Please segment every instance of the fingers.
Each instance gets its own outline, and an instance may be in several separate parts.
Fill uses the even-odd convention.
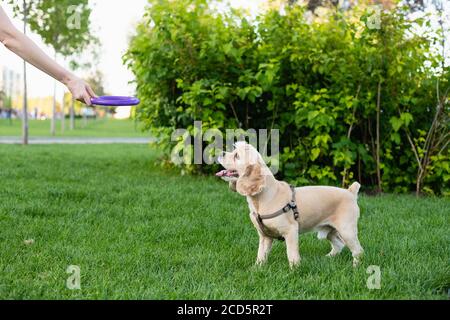
[[[90,86],[88,85],[86,85],[86,88],[91,97],[97,97],[97,96]]]
[[[88,95],[83,95],[83,96],[77,99],[76,100],[89,106],[93,105],[92,104],[91,99]]]
[[[91,100],[91,98],[87,92],[83,95],[83,97],[84,103],[89,106],[91,106],[92,105]]]
[[[69,84],[68,87],[72,94],[76,99],[77,100],[89,106],[93,106],[92,105],[91,99],[97,96],[90,86],[87,83],[80,79],[76,80],[78,81]]]

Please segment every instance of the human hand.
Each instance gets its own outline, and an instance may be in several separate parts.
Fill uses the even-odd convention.
[[[92,98],[97,97],[97,96],[89,85],[83,80],[82,79],[75,76],[71,76],[68,80],[64,82],[74,98],[75,99],[86,104],[87,105],[91,106],[92,105],[91,100]]]

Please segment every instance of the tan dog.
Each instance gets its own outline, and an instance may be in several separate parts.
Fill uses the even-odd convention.
[[[242,195],[247,197],[250,213],[250,217],[259,234],[259,246],[256,264],[260,265],[266,262],[273,243],[273,239],[277,237],[283,237],[286,242],[288,260],[291,267],[298,265],[300,261],[298,242],[299,234],[311,231],[317,231],[319,239],[329,239],[332,248],[328,256],[332,257],[341,252],[346,244],[352,253],[354,267],[358,264],[363,251],[359,241],[357,225],[359,216],[359,208],[357,202],[357,196],[360,186],[356,181],[348,190],[334,187],[321,186],[301,187],[295,189],[295,200],[298,207],[299,216],[296,220],[292,210],[271,219],[263,220],[263,225],[257,220],[257,215],[270,215],[284,207],[291,201],[293,193],[288,184],[277,180],[265,163],[262,157],[254,147],[244,142],[237,142],[233,153],[226,152],[218,159],[220,164],[226,169],[217,174],[225,180],[230,182],[230,187]]]

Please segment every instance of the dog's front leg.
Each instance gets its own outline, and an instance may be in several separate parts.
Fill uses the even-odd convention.
[[[298,228],[296,228],[292,227],[285,236],[286,245],[287,249],[287,255],[290,267],[293,268],[299,265],[300,261],[299,249],[298,240]]]
[[[257,258],[256,265],[260,266],[266,263],[273,244],[273,239],[265,236],[260,233],[259,234],[259,245]]]

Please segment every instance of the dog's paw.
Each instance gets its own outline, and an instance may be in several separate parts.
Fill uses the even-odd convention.
[[[257,260],[254,265],[254,266],[258,268],[263,266],[268,262],[265,260]]]
[[[300,260],[295,260],[293,261],[289,261],[289,266],[291,270],[293,270],[297,269],[300,265]]]
[[[254,272],[259,272],[264,270],[267,265],[267,263],[263,261],[257,261],[251,265],[251,270]]]
[[[360,256],[353,257],[353,259],[352,264],[354,268],[356,268],[360,265],[361,261],[361,256],[359,255]]]
[[[328,257],[332,258],[337,256],[341,251],[338,251],[333,249],[325,256]]]
[[[352,263],[354,268],[356,268],[360,263],[364,253],[364,250],[361,248],[359,252],[354,254],[353,255],[353,263]]]

